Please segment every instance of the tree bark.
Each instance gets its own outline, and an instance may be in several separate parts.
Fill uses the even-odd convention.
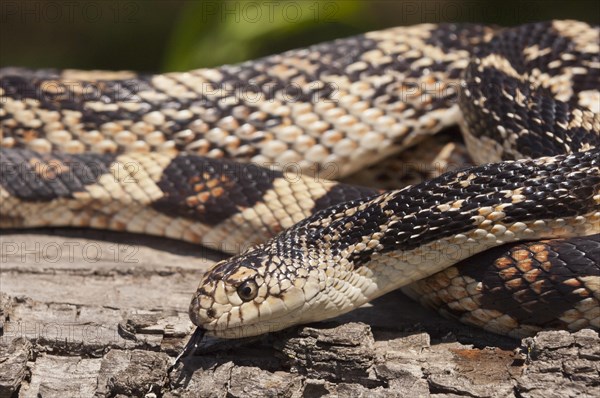
[[[304,326],[248,340],[218,341],[209,339],[193,357],[188,357],[169,374],[169,367],[193,330],[187,315],[188,304],[201,275],[220,255],[194,246],[162,239],[93,231],[57,230],[21,233],[14,230],[2,237],[2,261],[0,271],[0,397],[130,396],[151,397],[318,397],[322,396],[417,397],[580,397],[600,395],[600,341],[597,332],[586,330],[577,333],[545,332],[520,342],[464,326],[420,307],[399,292],[393,292],[353,312],[327,322]]]

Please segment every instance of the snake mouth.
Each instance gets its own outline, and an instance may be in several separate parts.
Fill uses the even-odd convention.
[[[252,302],[223,311],[203,308],[200,305],[202,298],[198,295],[193,298],[190,305],[189,314],[191,321],[208,336],[227,339],[239,339],[282,330],[299,323],[307,313],[313,303],[305,300],[305,296],[297,294],[294,300],[284,302],[282,297],[271,301],[279,306],[269,305],[269,300],[263,300],[261,308],[267,308],[268,312],[261,312],[260,308],[254,312],[248,310],[259,308]]]
[[[202,329],[204,335],[220,338],[229,339],[236,339],[245,338],[282,330],[294,325],[301,321],[303,315],[307,309],[306,302],[294,308],[289,307],[277,314],[272,314],[268,317],[250,317],[232,322],[230,318],[231,314],[227,312],[219,316],[212,319],[205,318],[206,311],[196,306],[192,303],[190,310],[190,318],[194,324],[198,326],[198,329]]]
[[[214,337],[226,339],[241,339],[279,331],[283,330],[298,324],[302,323],[302,317],[306,308],[303,306],[286,312],[277,317],[273,317],[269,319],[254,319],[240,324],[230,325],[222,323],[218,323],[210,325],[206,325],[206,334]]]

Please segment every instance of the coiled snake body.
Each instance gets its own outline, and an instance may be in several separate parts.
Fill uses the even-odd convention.
[[[1,227],[80,226],[140,232],[186,240],[240,254],[217,264],[204,276],[190,306],[190,317],[200,330],[225,338],[253,335],[339,315],[389,291],[400,287],[417,299],[463,321],[500,333],[523,337],[544,328],[600,328],[600,151],[600,62],[597,27],[574,21],[553,21],[503,29],[474,25],[422,25],[384,30],[232,66],[161,75],[96,72],[0,69],[2,144]],[[481,165],[447,173],[429,181],[386,193],[324,180],[321,175],[342,177],[383,159],[452,124],[460,124],[471,155]],[[304,172],[290,178],[289,170]]]

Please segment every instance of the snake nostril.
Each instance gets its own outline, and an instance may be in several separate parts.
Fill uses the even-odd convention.
[[[216,313],[214,309],[212,308],[208,308],[210,309],[207,309],[206,313],[208,317],[213,318],[215,317]]]

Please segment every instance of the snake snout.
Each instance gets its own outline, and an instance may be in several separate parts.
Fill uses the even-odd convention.
[[[281,262],[274,247],[266,247],[266,252],[270,255],[259,258],[251,251],[220,262],[204,275],[199,287],[190,304],[189,313],[194,324],[205,329],[208,334],[219,337],[232,338],[246,337],[283,329],[299,323],[306,317],[311,320],[320,318],[319,314],[315,314],[314,304],[325,285],[320,283],[319,272],[293,268]]]
[[[198,326],[201,324],[201,320],[199,314],[199,299],[197,294],[194,294],[189,307],[189,316],[193,324]]]

